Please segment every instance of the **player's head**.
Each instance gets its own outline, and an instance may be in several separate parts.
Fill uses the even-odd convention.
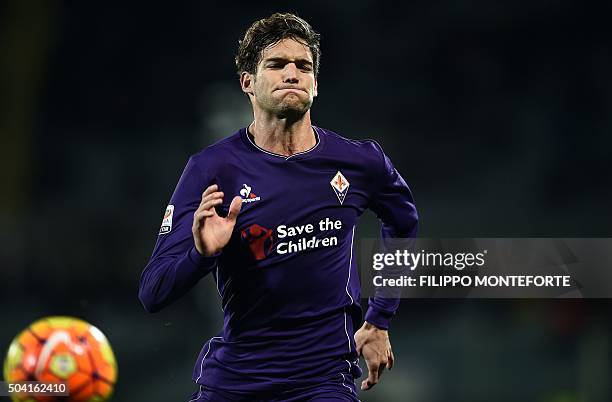
[[[314,98],[317,94],[317,79],[320,55],[319,36],[306,21],[293,14],[287,13],[275,13],[269,17],[255,22],[251,25],[240,42],[235,61],[242,89],[249,97],[254,107],[276,114],[280,117],[295,118],[303,115],[309,110]]]

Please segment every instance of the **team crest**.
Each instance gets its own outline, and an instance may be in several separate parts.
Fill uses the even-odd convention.
[[[339,200],[342,205],[345,198],[349,188],[350,184],[349,182],[343,175],[339,170],[334,177],[330,182],[331,186]]]

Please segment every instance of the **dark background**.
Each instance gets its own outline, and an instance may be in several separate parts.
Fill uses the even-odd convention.
[[[313,109],[313,123],[352,138],[377,138],[411,187],[420,213],[422,237],[611,237],[612,62],[609,2],[553,1],[428,1],[392,2],[310,1],[288,7],[283,2],[125,2],[31,1],[12,0],[0,2],[0,131],[1,135],[0,262],[0,352],[5,351],[13,337],[31,322],[46,315],[75,315],[93,323],[108,335],[118,358],[119,376],[114,402],[183,401],[195,388],[189,379],[200,346],[221,328],[221,310],[211,278],[206,278],[190,294],[158,315],[146,315],[136,296],[139,276],[150,255],[166,204],[189,155],[251,122],[250,105],[240,91],[233,63],[237,42],[251,22],[277,11],[297,11],[323,35],[319,94]],[[580,300],[404,300],[390,332],[398,363],[373,391],[361,394],[363,401],[497,401],[583,402],[611,400],[610,336],[612,332],[608,301]],[[359,229],[361,237],[376,234],[376,220],[368,214]]]

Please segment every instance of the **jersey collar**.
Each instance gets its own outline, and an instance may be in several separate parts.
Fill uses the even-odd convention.
[[[248,126],[242,129],[241,135],[248,147],[256,151],[261,152],[276,159],[282,159],[287,161],[292,160],[302,159],[308,157],[317,153],[322,149],[323,137],[321,134],[322,130],[316,126],[312,125],[313,130],[315,135],[316,141],[315,145],[311,148],[305,151],[301,152],[288,156],[275,153],[266,150],[262,148],[255,144],[253,136],[248,132]]]

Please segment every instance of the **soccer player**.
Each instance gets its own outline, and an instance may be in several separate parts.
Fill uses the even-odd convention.
[[[363,391],[375,386],[385,368],[391,369],[394,359],[388,335],[389,322],[398,307],[399,299],[372,297],[363,322],[360,300],[360,287],[353,244],[355,226],[360,215],[369,207],[381,219],[383,237],[415,237],[418,218],[409,188],[376,142],[351,140],[311,124],[310,108],[318,92],[319,36],[306,21],[292,14],[276,14],[253,23],[240,43],[236,59],[241,88],[252,104],[254,119],[251,125],[191,156],[167,207],[153,254],[141,277],[139,297],[148,312],[157,311],[185,294],[203,277],[211,272],[217,285],[224,314],[223,331],[205,343],[195,365],[193,379],[199,387],[190,402],[238,400],[251,401],[358,401],[354,379],[362,376],[357,357],[363,355],[369,374],[360,386]]]

